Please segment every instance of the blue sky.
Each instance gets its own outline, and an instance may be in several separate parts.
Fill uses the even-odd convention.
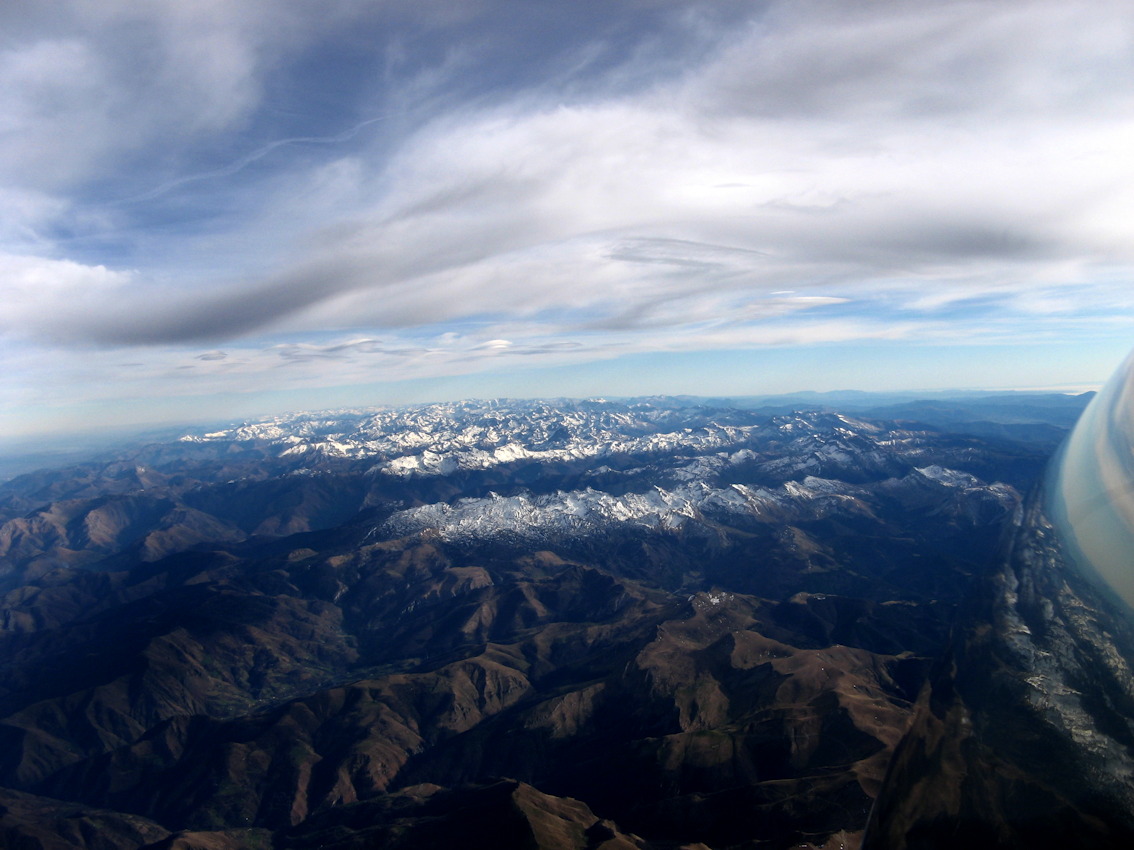
[[[1104,380],[1134,342],[1134,7],[1123,1],[823,2],[452,0],[365,2],[80,0],[43,3],[9,0],[0,12],[0,438],[256,415],[291,409],[503,395],[760,394],[798,390],[1088,387]]]

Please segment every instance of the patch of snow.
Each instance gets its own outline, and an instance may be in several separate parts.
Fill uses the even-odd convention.
[[[975,477],[967,473],[949,469],[936,465],[931,465],[926,467],[916,468],[916,472],[926,478],[948,486],[965,488],[981,486],[981,482]]]

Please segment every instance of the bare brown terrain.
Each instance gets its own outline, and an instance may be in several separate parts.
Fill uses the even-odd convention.
[[[359,472],[346,461],[328,460],[319,474],[270,474],[266,449],[226,455],[210,445],[196,468],[174,452],[148,450],[144,493],[121,484],[144,473],[87,470],[68,481],[39,476],[17,482],[6,508],[16,514],[43,495],[59,495],[3,525],[6,563],[0,625],[0,844],[24,848],[418,848],[855,848],[924,683],[947,645],[951,622],[975,576],[988,572],[1020,497],[1015,486],[979,478],[1002,466],[1011,480],[1042,468],[1044,455],[1036,447],[830,420],[790,420],[766,446],[753,441],[720,481],[702,472],[703,484],[751,494],[744,514],[692,509],[655,527],[626,523],[517,534],[505,526],[456,538],[441,526],[401,532],[387,518],[416,505],[459,504],[460,494],[558,493],[588,467],[524,462],[480,472],[396,480]],[[669,480],[653,456],[608,462],[599,475],[612,495],[658,492],[640,482]],[[209,463],[240,477],[207,483]],[[101,475],[123,492],[94,496]],[[492,494],[486,510],[512,504]]]

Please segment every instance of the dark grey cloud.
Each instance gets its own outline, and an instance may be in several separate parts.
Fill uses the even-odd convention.
[[[738,260],[742,263],[749,263],[759,258],[766,257],[767,253],[759,250],[701,243],[690,240],[652,237],[641,237],[620,241],[608,254],[611,259],[628,262],[675,266],[681,268],[705,271],[719,270],[735,266]]]
[[[199,376],[263,374],[287,362],[290,376],[324,368],[344,376],[363,360],[407,377],[515,358],[607,356],[611,351],[806,343],[916,332],[949,317],[961,335],[1028,327],[1062,310],[1081,322],[1126,309],[1134,243],[1125,224],[1134,213],[1130,79],[1134,57],[1134,9],[1112,0],[891,2],[541,2],[489,0],[369,3],[238,0],[220,5],[60,2],[49,13],[21,1],[0,10],[7,39],[0,52],[0,291],[0,344],[47,363],[137,346],[168,371],[191,359]]]
[[[776,4],[763,21],[758,41],[741,36],[722,63],[707,74],[703,103],[710,110],[775,117],[873,121],[883,133],[892,119],[939,121],[954,119],[1011,120],[1023,113],[1056,107],[1073,113],[1131,98],[1122,83],[1134,69],[1129,8],[1110,0],[1097,4],[1053,2],[998,3],[993,0],[960,0],[928,4],[881,2],[855,4],[806,1]]]

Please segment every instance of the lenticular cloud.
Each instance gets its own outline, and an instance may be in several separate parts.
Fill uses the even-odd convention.
[[[1048,484],[1048,504],[1051,516],[1077,563],[1088,577],[1110,589],[1134,610],[1134,357],[1132,353],[1083,413],[1054,464]]]

